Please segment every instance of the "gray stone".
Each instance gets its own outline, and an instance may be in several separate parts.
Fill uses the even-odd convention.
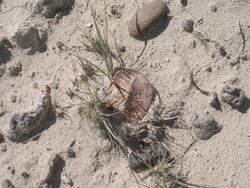
[[[1,38],[0,41],[0,64],[6,63],[11,60],[11,55],[12,57],[11,51],[9,49],[13,47],[12,45],[7,38]]]
[[[24,49],[29,49],[27,53],[28,55],[32,55],[38,51],[39,52],[45,52],[47,47],[45,42],[47,41],[47,33],[45,32],[41,32],[39,33],[38,29],[34,27],[23,27],[18,30],[13,37],[14,40],[16,40],[17,45]]]
[[[213,12],[217,12],[217,6],[214,4],[213,3],[210,7],[210,10]]]
[[[48,18],[53,18],[58,12],[63,11],[67,9],[70,9],[74,4],[75,0],[39,0],[37,6],[37,11],[43,15],[44,16]]]
[[[19,64],[8,67],[8,72],[10,77],[15,77],[19,75],[19,74],[22,70],[22,64],[21,63],[17,63]]]
[[[221,100],[226,103],[233,107],[233,108],[237,108],[241,107],[241,106],[247,98],[244,91],[243,90],[232,85],[227,84],[222,88],[221,95]]]
[[[2,188],[15,188],[15,187],[10,180],[6,179],[4,179],[2,183]]]
[[[188,32],[192,32],[193,31],[194,21],[191,19],[186,19],[182,21],[182,27],[184,31]]]
[[[220,102],[218,96],[219,95],[215,92],[211,92],[210,97],[210,105],[214,108],[218,110],[221,108]]]
[[[10,99],[12,103],[16,103],[17,99],[17,96],[16,95],[12,95],[11,94]]]
[[[6,109],[4,105],[3,106],[3,101],[0,101],[0,117],[4,115],[6,113]]]
[[[5,139],[3,134],[1,130],[0,131],[0,144],[5,142]]]
[[[219,131],[218,123],[215,120],[209,113],[195,113],[191,116],[190,120],[190,124],[192,128],[194,134],[199,138],[203,140],[206,140],[213,136],[213,135]]]
[[[11,117],[10,124],[10,128],[8,132],[8,136],[10,140],[15,141],[17,141],[23,138],[25,134],[29,133],[36,128],[40,126],[42,121],[47,117],[52,105],[51,102],[51,98],[49,94],[45,93],[44,92],[42,96],[40,99],[38,104],[29,112],[19,113],[15,114]]]

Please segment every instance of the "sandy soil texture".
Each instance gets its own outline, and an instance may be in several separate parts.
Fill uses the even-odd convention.
[[[153,177],[146,172],[137,174],[131,171],[126,157],[121,151],[113,149],[108,139],[104,138],[93,122],[82,119],[79,114],[79,100],[71,100],[66,93],[69,88],[73,88],[72,81],[81,74],[77,58],[71,54],[76,54],[102,66],[102,61],[96,54],[88,51],[82,44],[87,42],[82,33],[95,37],[91,8],[96,11],[97,20],[104,24],[105,20],[105,5],[103,0],[88,0],[63,1],[63,6],[56,4],[53,9],[39,4],[43,0],[0,0],[0,185],[4,188],[10,187],[23,188],[54,187],[94,188],[131,188],[143,186],[158,187],[153,182]],[[175,110],[181,106],[181,113],[176,127],[167,127],[166,131],[172,139],[169,148],[178,161],[173,171],[178,171],[178,175],[184,179],[185,185],[175,187],[250,188],[250,82],[249,78],[250,68],[250,0],[169,0],[164,2],[168,8],[168,14],[163,19],[163,23],[150,34],[147,40],[139,40],[129,36],[128,27],[130,20],[138,8],[146,4],[150,0],[106,0],[108,28],[116,40],[117,46],[109,33],[110,47],[112,51],[118,49],[126,67],[135,69],[143,74],[159,93],[163,104],[167,107],[173,106]],[[28,139],[17,141],[7,137],[11,134],[15,138],[15,132],[10,132],[10,123],[15,128],[17,121],[24,126],[24,134],[32,125],[24,124],[20,117],[30,118],[40,124],[40,129]],[[195,122],[206,122],[213,134],[204,136],[200,129],[194,130]],[[185,20],[193,20],[193,28],[187,32],[182,28]],[[47,111],[47,103],[55,108],[54,112],[49,112],[48,116],[43,116]],[[42,98],[46,91],[50,94],[51,100]],[[211,116],[196,118],[209,113]],[[14,113],[20,113],[17,117],[13,118]],[[25,111],[30,114],[21,116]],[[225,88],[226,84],[232,88]],[[51,88],[51,92],[46,85]]]

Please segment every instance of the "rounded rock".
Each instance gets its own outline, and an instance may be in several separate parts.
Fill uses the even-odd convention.
[[[164,16],[167,12],[167,7],[165,3],[163,1],[159,0],[154,0],[149,3],[144,5],[144,6],[137,10],[137,11],[130,20],[128,28],[129,34],[131,36],[138,39],[141,39],[147,35],[151,29],[155,28],[161,21]]]
[[[6,179],[4,180],[3,180],[2,184],[2,188],[15,188],[15,187],[10,180]]]
[[[223,102],[225,102],[234,108],[239,108],[244,102],[247,98],[244,91],[243,90],[232,85],[228,85],[227,83],[222,89],[221,94],[221,98]]]
[[[219,127],[218,129],[218,124],[213,117],[208,113],[195,113],[191,116],[190,120],[190,124],[195,135],[199,138],[203,140],[206,140],[213,136],[217,131],[218,133]]]
[[[182,27],[184,31],[188,32],[192,32],[193,31],[194,21],[191,19],[184,19],[186,20],[182,21]]]
[[[217,6],[214,4],[213,3],[210,7],[210,9],[212,12],[216,12],[217,10]]]

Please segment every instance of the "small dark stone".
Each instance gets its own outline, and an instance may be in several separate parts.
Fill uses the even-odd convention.
[[[214,4],[213,3],[210,7],[210,10],[213,12],[217,12],[217,6]]]
[[[221,97],[222,101],[227,103],[234,108],[238,109],[244,102],[247,98],[244,91],[243,90],[232,85],[226,84],[222,89],[221,93]]]
[[[250,60],[250,55],[244,53],[240,56],[241,60],[246,61]]]
[[[6,179],[4,180],[3,180],[2,184],[2,188],[15,188],[15,187],[10,180]]]
[[[24,171],[25,172],[20,173],[22,174],[20,175],[26,179],[28,179],[30,176],[30,174]]]
[[[22,70],[22,64],[20,63],[16,64],[18,65],[12,66],[11,65],[8,69],[10,78],[11,77],[15,77],[19,75],[19,74]]]
[[[68,153],[68,157],[71,158],[75,158],[76,156],[76,155],[75,151],[71,148],[69,148],[67,152]]]
[[[183,6],[187,6],[188,0],[180,0],[180,2]]]
[[[12,96],[11,94],[10,99],[12,103],[16,103],[17,99],[17,96],[13,95]]]
[[[218,96],[219,95],[215,92],[211,92],[210,97],[211,97],[210,104],[212,107],[218,110],[222,109],[221,108],[221,106]]]
[[[118,48],[120,52],[125,53],[126,51],[126,47],[122,45],[119,45]]]
[[[0,117],[4,115],[6,112],[6,110],[3,104],[3,101],[0,101]]]
[[[191,19],[185,19],[182,23],[182,27],[184,31],[188,32],[192,32],[193,31],[194,21]]]
[[[3,134],[1,130],[0,131],[0,144],[5,142],[5,139]]]
[[[219,50],[220,55],[224,57],[228,54],[227,53],[224,48],[225,47],[220,47]]]
[[[206,140],[213,136],[213,135],[219,131],[218,123],[215,120],[209,113],[194,113],[190,119],[190,124],[195,135],[199,138],[203,140]]]

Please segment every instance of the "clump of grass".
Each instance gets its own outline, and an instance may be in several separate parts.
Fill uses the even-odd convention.
[[[80,83],[83,85],[83,89],[80,89],[78,93],[85,94],[79,97],[81,101],[81,106],[79,112],[82,117],[86,119],[91,121],[100,126],[101,129],[104,129],[106,134],[109,138],[113,146],[117,145],[123,145],[111,122],[112,112],[108,110],[108,106],[101,91],[101,87],[96,78],[99,77],[106,77],[111,83],[114,73],[114,64],[112,58],[112,54],[108,43],[107,30],[107,21],[105,26],[106,34],[102,34],[99,27],[95,12],[92,11],[94,26],[96,33],[96,37],[95,39],[85,36],[88,40],[91,46],[84,44],[85,47],[87,47],[101,57],[104,63],[104,68],[99,66],[83,57],[75,55],[79,61],[79,64],[82,70],[82,73],[79,80],[73,81],[73,85],[79,87]]]

